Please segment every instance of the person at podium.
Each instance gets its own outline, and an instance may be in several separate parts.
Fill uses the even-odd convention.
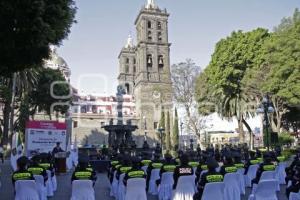
[[[54,160],[54,167],[56,172],[60,171],[58,169],[59,162],[59,158],[58,160],[55,156],[57,153],[64,152],[62,148],[60,146],[60,142],[57,142],[55,147],[54,147],[52,151],[52,155],[55,159]]]

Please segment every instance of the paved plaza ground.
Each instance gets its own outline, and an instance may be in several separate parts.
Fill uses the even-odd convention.
[[[12,185],[11,180],[11,176],[12,172],[9,163],[10,162],[6,160],[4,164],[0,163],[1,173],[1,178],[0,178],[2,185],[0,189],[0,199],[3,200],[13,200],[14,198],[14,194]],[[70,199],[71,193],[71,173],[66,173],[68,174],[62,175],[57,177],[58,183],[58,189],[55,193],[54,197],[48,199],[51,200],[66,200]],[[115,200],[109,196],[109,182],[107,177],[106,174],[98,174],[98,179],[95,185],[96,200]],[[287,199],[284,194],[285,190],[285,186],[281,186],[281,191],[278,195],[278,199],[281,200],[287,200]],[[250,190],[248,187],[246,196],[243,196],[242,200],[247,200],[249,195]],[[157,200],[158,198],[154,196],[149,195],[147,200]]]

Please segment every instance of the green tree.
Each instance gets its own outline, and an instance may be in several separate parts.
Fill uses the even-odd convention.
[[[166,128],[165,132],[166,136],[165,138],[166,150],[170,150],[172,149],[171,138],[171,134],[170,130],[171,132],[170,121],[170,115],[169,111],[167,111],[166,122]]]
[[[205,106],[200,107],[199,110],[210,108],[208,111],[215,110],[219,113],[221,117],[230,118],[235,118],[238,120],[240,137],[240,141],[244,141],[244,137],[243,124],[247,127],[248,131],[252,136],[252,131],[246,120],[251,113],[248,104],[254,100],[249,96],[247,94],[243,87],[243,79],[247,70],[252,68],[262,62],[261,53],[264,44],[269,35],[268,31],[264,29],[258,28],[258,29],[245,33],[241,31],[234,32],[228,37],[217,43],[215,50],[212,56],[212,60],[204,72],[204,74],[200,76],[197,82],[197,88],[196,90],[198,102],[203,104],[203,100]],[[215,108],[207,107],[207,101],[215,105]],[[210,91],[206,96],[205,93],[208,89]]]
[[[56,114],[56,115],[60,114],[64,114],[68,111],[68,106],[64,105],[59,105],[55,106],[55,104],[62,104],[70,102],[70,98],[63,98],[57,99],[56,96],[58,97],[69,96],[70,92],[70,88],[63,75],[59,70],[55,70],[48,68],[42,70],[38,79],[38,83],[36,88],[32,92],[30,95],[30,102],[33,108],[33,112],[36,113],[37,107],[41,111],[47,112],[51,120],[51,115]],[[55,81],[58,84],[54,84]]]
[[[27,68],[38,67],[42,66],[43,60],[49,58],[50,50],[49,45],[60,45],[62,40],[69,34],[71,25],[73,24],[76,10],[74,0],[58,0],[54,1],[50,0],[13,0],[0,0],[0,25],[1,29],[0,40],[0,75],[8,77],[12,77],[13,72],[21,71]]]
[[[159,124],[159,128],[162,129],[166,130],[165,115],[165,113],[164,108],[162,108],[160,121]],[[165,130],[162,135],[160,134],[162,133],[158,132],[158,137],[163,143],[161,144],[163,148],[165,145]]]
[[[173,127],[173,132],[172,137],[173,135],[172,139],[173,145],[174,150],[177,150],[179,147],[179,126],[178,115],[177,108],[175,108],[175,117]]]

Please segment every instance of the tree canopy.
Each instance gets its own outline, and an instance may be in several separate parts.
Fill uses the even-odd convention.
[[[1,29],[0,34],[0,75],[5,76],[11,76],[11,73],[34,67],[41,67],[44,59],[49,58],[50,50],[48,45],[60,45],[62,40],[68,36],[72,23],[73,25],[76,10],[74,0],[4,0],[0,0],[0,25]]]

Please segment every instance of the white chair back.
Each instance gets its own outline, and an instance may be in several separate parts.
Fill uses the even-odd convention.
[[[299,192],[297,193],[291,192],[289,196],[289,200],[300,200],[300,193]]]
[[[44,177],[41,175],[34,175],[34,179],[35,179],[39,195],[40,199],[41,200],[47,200],[47,191],[44,181]]]
[[[172,191],[174,182],[173,175],[175,173],[171,172],[164,172],[163,174],[162,172],[161,182],[158,190],[159,190],[158,194],[159,198],[159,200],[167,200],[171,199],[172,195]]]
[[[250,195],[249,199],[262,200],[277,200],[276,189],[277,191],[277,181],[273,180],[262,180],[264,181],[260,181],[254,194]]]
[[[241,199],[240,194],[240,188],[239,175],[236,173],[227,173],[226,175],[225,173],[224,182],[225,186],[224,195],[224,199],[227,200],[239,200]]]
[[[133,179],[128,179],[127,184],[126,191],[125,200],[147,200],[146,189],[146,180],[143,178],[131,178]]]
[[[15,200],[40,200],[39,197],[39,196],[36,183],[34,180],[21,180],[15,182],[15,192],[16,192],[15,196]]]
[[[189,176],[181,176],[179,177],[175,192],[174,191],[174,195],[173,200],[193,200],[193,196],[195,192],[195,176],[193,175]]]
[[[202,200],[224,200],[224,196],[225,184],[222,182],[215,182],[213,183],[207,183],[205,186],[202,196]]]
[[[74,180],[72,183],[72,191],[71,200],[95,200],[95,194],[93,186],[93,182],[90,180]]]
[[[118,188],[118,180],[116,179],[116,175],[117,171],[115,171],[113,176],[113,180],[111,185],[110,196],[113,197],[117,198]]]
[[[157,195],[158,193],[158,188],[156,182],[159,178],[160,180],[160,174],[159,176],[160,170],[161,169],[152,169],[150,178],[149,183],[149,193],[153,195]]]
[[[53,186],[51,175],[51,171],[47,170],[48,181],[47,179],[46,183],[47,195],[48,197],[52,197],[54,195],[54,191]]]
[[[267,180],[274,180],[275,178],[275,171],[266,171],[262,172],[259,182],[260,181]]]
[[[246,176],[245,177],[245,183],[247,187],[251,187],[251,181],[256,177],[256,173],[259,166],[257,164],[255,165],[250,165]]]
[[[118,198],[116,199],[121,200],[125,200],[125,194],[126,190],[125,186],[123,182],[125,175],[125,173],[121,174],[119,178],[118,189]]]
[[[146,174],[147,172],[148,166],[146,165],[142,167],[142,169]]]

